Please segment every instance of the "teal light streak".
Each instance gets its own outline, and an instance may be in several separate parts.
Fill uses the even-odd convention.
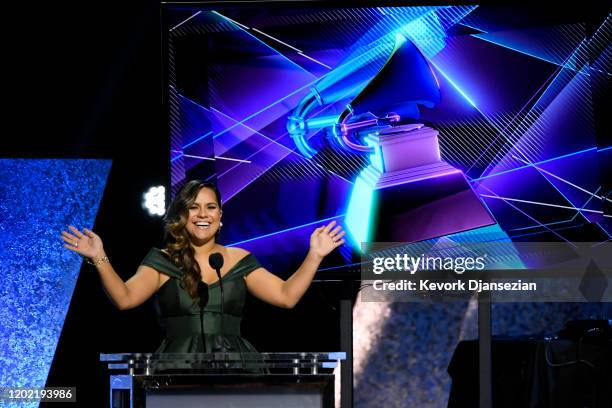
[[[307,126],[307,128],[312,129],[317,129],[333,125],[337,122],[338,118],[337,114],[334,116],[324,116],[326,117],[308,119],[306,122]]]
[[[375,194],[375,187],[379,172],[371,166],[368,166],[357,178],[352,190],[345,220],[347,235],[354,247],[361,251],[361,242],[369,242],[374,226],[372,215],[377,211],[377,198]]]

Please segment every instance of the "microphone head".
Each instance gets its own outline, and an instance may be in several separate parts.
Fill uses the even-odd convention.
[[[209,257],[209,264],[214,270],[219,271],[222,267],[224,263],[224,259],[221,253],[215,252],[217,253],[212,253]]]

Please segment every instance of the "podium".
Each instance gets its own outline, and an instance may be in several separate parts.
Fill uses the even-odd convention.
[[[334,408],[335,380],[334,370],[346,357],[346,353],[340,352],[228,353],[204,353],[166,354],[134,353],[100,354],[100,361],[106,363],[110,372],[110,408],[160,408],[164,407],[249,408],[265,407],[270,408]]]

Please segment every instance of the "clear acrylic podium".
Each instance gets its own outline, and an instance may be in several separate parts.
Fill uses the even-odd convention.
[[[211,408],[231,407],[236,408],[307,408],[334,407],[335,369],[346,356],[345,352],[294,352],[272,353],[227,353],[154,354],[148,353],[134,353],[100,354],[100,361],[106,363],[110,373],[110,408],[121,408],[204,407]]]

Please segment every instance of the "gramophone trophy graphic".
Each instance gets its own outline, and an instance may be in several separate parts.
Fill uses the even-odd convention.
[[[300,152],[307,157],[311,157],[318,152],[306,140],[307,129],[331,125],[334,144],[340,148],[369,155],[369,165],[356,176],[346,212],[345,224],[348,235],[356,246],[363,242],[416,242],[492,225],[496,222],[470,186],[463,173],[441,159],[437,131],[418,122],[420,115],[418,104],[430,108],[438,104],[441,96],[438,83],[427,61],[418,48],[401,34],[396,34],[394,49],[382,67],[351,101],[340,115],[326,121],[318,118],[304,119],[313,107],[320,106],[341,94],[341,87],[348,88],[346,77],[332,85],[324,83],[317,84],[289,117],[287,127]],[[358,67],[363,71],[372,70],[371,66]]]

